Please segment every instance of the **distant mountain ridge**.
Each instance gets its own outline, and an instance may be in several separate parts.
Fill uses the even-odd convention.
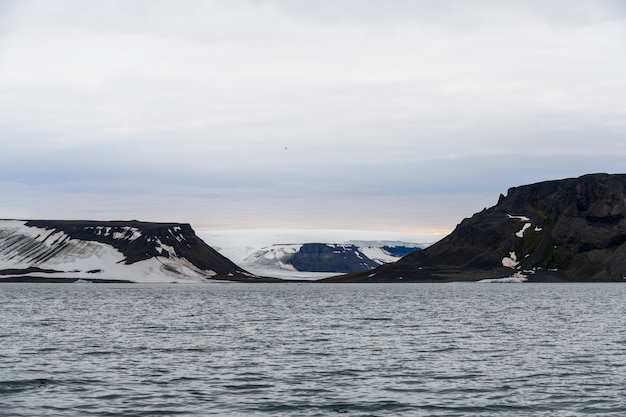
[[[302,272],[313,272],[346,273],[373,269],[384,263],[393,262],[401,258],[397,254],[406,254],[417,250],[421,250],[421,246],[416,244],[396,242],[367,242],[363,241],[352,243],[312,243],[290,244],[275,244],[260,249],[248,256],[242,264],[251,271],[256,267],[272,268]]]
[[[589,174],[578,178],[550,181],[510,188],[506,196],[501,195],[496,205],[462,221],[449,236],[422,251],[411,254],[394,263],[384,265],[370,271],[329,278],[326,282],[436,282],[489,280],[506,281],[624,281],[626,274],[626,174]]]
[[[0,280],[26,281],[31,280],[61,280],[68,281],[79,279],[102,281],[177,282],[201,282],[213,279],[243,281],[265,280],[242,269],[210,247],[197,236],[189,224],[177,223],[157,223],[134,221],[13,220],[0,220]]]

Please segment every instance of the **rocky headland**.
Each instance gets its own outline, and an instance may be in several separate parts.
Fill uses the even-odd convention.
[[[497,204],[463,220],[450,235],[426,249],[411,254],[394,263],[383,265],[373,270],[328,278],[324,282],[440,282],[493,280],[500,282],[609,281],[624,281],[626,276],[626,174],[589,174],[582,177],[551,181],[510,188],[506,196],[501,195]]]

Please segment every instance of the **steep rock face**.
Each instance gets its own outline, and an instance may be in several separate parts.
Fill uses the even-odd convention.
[[[303,245],[293,256],[289,262],[299,271],[324,272],[351,272],[365,270],[369,270],[378,266],[379,264],[369,258],[359,251],[357,247],[353,245],[313,243],[309,243]]]
[[[168,223],[153,223],[134,221],[69,221],[35,220],[26,221],[2,220],[0,224],[0,278],[26,280],[30,278],[57,280],[87,279],[109,281],[172,282],[205,281],[209,279],[243,280],[248,281],[261,279],[243,270],[203,242],[188,224]]]
[[[355,274],[331,278],[330,281],[401,281],[441,281],[498,279],[509,276],[520,280],[541,281],[567,280],[584,281],[622,281],[626,274],[626,175],[592,174],[576,178],[543,182],[509,189],[506,196],[501,196],[497,205],[463,220],[449,236],[422,251],[407,256],[396,263],[384,265],[369,273]]]

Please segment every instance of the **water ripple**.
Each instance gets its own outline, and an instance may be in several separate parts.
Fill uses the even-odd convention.
[[[0,334],[0,415],[7,417],[43,415],[67,417],[82,416],[325,416],[339,414],[354,416],[540,416],[626,415],[625,286],[612,284],[496,285],[447,284],[443,285],[268,285],[189,286],[95,285],[88,288],[69,285],[6,284],[0,293],[3,312]]]

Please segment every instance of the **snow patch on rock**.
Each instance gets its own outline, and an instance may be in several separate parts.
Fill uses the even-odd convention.
[[[529,222],[530,220],[531,219],[525,216],[517,215],[515,215],[507,214],[508,218],[515,219],[517,219],[524,222]]]
[[[528,276],[520,272],[517,272],[512,275],[513,276],[493,279],[486,279],[478,281],[476,282],[481,283],[522,283],[527,281],[528,277]]]
[[[524,233],[527,229],[531,227],[531,223],[525,223],[522,228],[522,229],[518,231],[515,235],[520,238],[523,238]]]
[[[519,263],[517,260],[517,256],[515,252],[509,252],[509,257],[504,257],[502,260],[502,264],[504,267],[513,268],[513,269],[519,265]]]

